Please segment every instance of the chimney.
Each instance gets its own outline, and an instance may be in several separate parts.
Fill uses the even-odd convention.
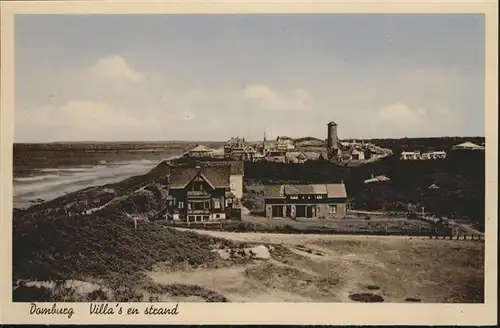
[[[344,183],[342,179],[340,183],[342,185],[344,185]]]
[[[371,175],[372,180],[374,177],[373,172]]]

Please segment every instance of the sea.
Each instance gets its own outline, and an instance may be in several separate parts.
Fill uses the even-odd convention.
[[[96,151],[92,149],[63,149],[51,150],[26,147],[22,148],[14,146],[13,173],[13,208],[26,208],[40,201],[47,201],[88,187],[117,182],[129,177],[146,173],[164,160],[172,159],[182,155],[184,149],[146,151],[110,149]]]

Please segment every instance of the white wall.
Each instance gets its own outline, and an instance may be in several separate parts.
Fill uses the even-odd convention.
[[[231,192],[240,200],[243,195],[243,175],[241,174],[231,174],[230,177],[230,184]]]

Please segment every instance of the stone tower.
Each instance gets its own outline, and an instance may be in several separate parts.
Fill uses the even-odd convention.
[[[327,146],[327,149],[329,157],[330,158],[334,157],[337,155],[339,147],[338,143],[337,124],[333,121],[332,121],[328,123]]]

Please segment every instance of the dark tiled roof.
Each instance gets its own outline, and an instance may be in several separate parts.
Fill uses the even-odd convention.
[[[170,178],[170,188],[183,188],[199,173],[206,179],[208,183],[216,188],[229,188],[230,183],[229,182],[229,167],[204,167],[199,169],[195,167],[180,166],[173,169]]]
[[[194,178],[197,172],[197,169],[193,167],[180,166],[173,169],[172,169],[170,177],[170,182],[169,184],[171,188],[182,188],[190,181]]]
[[[229,167],[231,175],[232,174],[243,174],[244,170],[244,162],[242,161],[208,161],[206,162],[202,162],[201,161],[200,166],[205,167]]]
[[[207,167],[202,169],[202,173],[211,184],[217,188],[229,188],[230,184],[230,167]]]

